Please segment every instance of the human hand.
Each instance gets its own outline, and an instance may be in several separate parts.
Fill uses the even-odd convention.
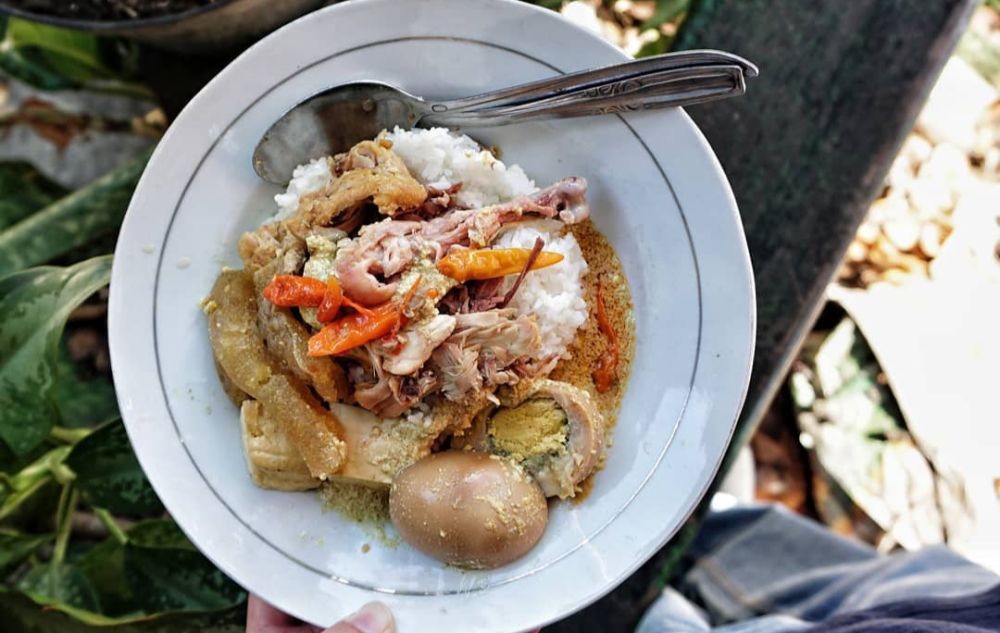
[[[306,624],[276,609],[251,593],[248,604],[246,633],[395,633],[395,625],[391,613],[383,604],[376,602],[366,604],[360,610],[327,629]],[[540,633],[542,629],[536,629],[528,633]]]
[[[394,633],[395,629],[394,621],[390,611],[380,603],[374,602],[366,604],[358,611],[326,629],[306,624],[276,609],[263,600],[251,593],[248,604],[246,633]]]

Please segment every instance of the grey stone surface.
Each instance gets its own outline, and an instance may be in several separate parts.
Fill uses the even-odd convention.
[[[23,160],[33,163],[39,171],[68,189],[78,189],[152,146],[153,140],[127,131],[89,130],[75,136],[65,148],[60,148],[24,123],[11,126],[0,134],[0,161]],[[50,104],[60,111],[75,114],[94,114],[106,119],[127,122],[144,114],[155,107],[151,102],[118,95],[81,91],[64,90],[43,92],[0,72],[0,82],[6,85],[6,100],[0,103],[0,112],[15,112],[27,99],[38,99]]]

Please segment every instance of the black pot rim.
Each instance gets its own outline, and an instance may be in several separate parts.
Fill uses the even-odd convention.
[[[0,13],[6,13],[12,16],[55,26],[96,32],[159,26],[171,24],[222,8],[238,0],[216,0],[210,4],[189,9],[181,12],[158,16],[142,18],[121,20],[82,20],[67,18],[45,14],[40,14],[13,7],[5,3],[0,3]]]

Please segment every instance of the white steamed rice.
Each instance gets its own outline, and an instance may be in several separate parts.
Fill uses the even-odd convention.
[[[474,208],[502,202],[537,191],[535,184],[518,165],[506,165],[465,135],[456,135],[443,128],[404,130],[397,127],[386,136],[413,176],[425,185],[445,189],[456,183],[463,183],[457,198],[461,204]],[[511,304],[519,313],[536,315],[542,342],[541,358],[556,355],[565,357],[578,328],[587,320],[588,307],[584,298],[582,280],[588,268],[576,239],[570,234],[560,236],[557,223],[553,229],[536,222],[529,225],[517,225],[504,231],[494,244],[499,248],[519,247],[531,248],[539,236],[545,241],[545,250],[562,253],[565,259],[558,264],[528,273]],[[276,195],[275,201],[279,208],[276,218],[286,217],[297,209],[301,197],[321,189],[332,180],[329,158],[323,157],[297,167],[285,193]]]
[[[393,144],[393,149],[402,159],[416,179],[427,185],[443,189],[460,182],[462,187],[457,196],[460,203],[472,208],[490,205],[535,192],[537,188],[518,165],[507,166],[495,158],[491,152],[481,149],[477,143],[465,135],[456,135],[444,128],[404,130],[397,127],[386,136]]]
[[[281,219],[294,213],[299,204],[301,197],[324,188],[333,179],[329,157],[321,157],[294,168],[292,177],[285,192],[281,194],[276,195],[274,199],[279,208],[276,219]]]
[[[582,279],[589,268],[574,235],[559,236],[558,232],[545,230],[535,226],[515,226],[502,234],[494,243],[494,247],[507,248],[514,247],[531,248],[539,236],[545,243],[544,250],[558,252],[565,258],[557,264],[528,273],[510,304],[519,314],[535,314],[539,326],[542,344],[542,358],[553,355],[566,356],[568,347],[575,337],[576,331],[588,318],[588,307],[583,295]]]

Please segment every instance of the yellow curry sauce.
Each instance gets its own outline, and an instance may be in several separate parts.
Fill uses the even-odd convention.
[[[635,321],[630,289],[619,259],[610,243],[589,220],[567,227],[578,242],[589,269],[583,280],[586,301],[590,310],[587,321],[580,327],[569,350],[573,357],[560,362],[550,376],[554,380],[564,381],[588,391],[595,400],[606,421],[607,447],[613,446],[613,432],[630,373],[635,351]],[[618,379],[612,383],[611,389],[603,393],[597,390],[591,375],[609,341],[599,330],[596,314],[596,294],[599,280],[601,285],[608,319],[618,337],[619,347]],[[579,504],[588,497],[598,468],[581,486],[581,490],[572,500]]]

